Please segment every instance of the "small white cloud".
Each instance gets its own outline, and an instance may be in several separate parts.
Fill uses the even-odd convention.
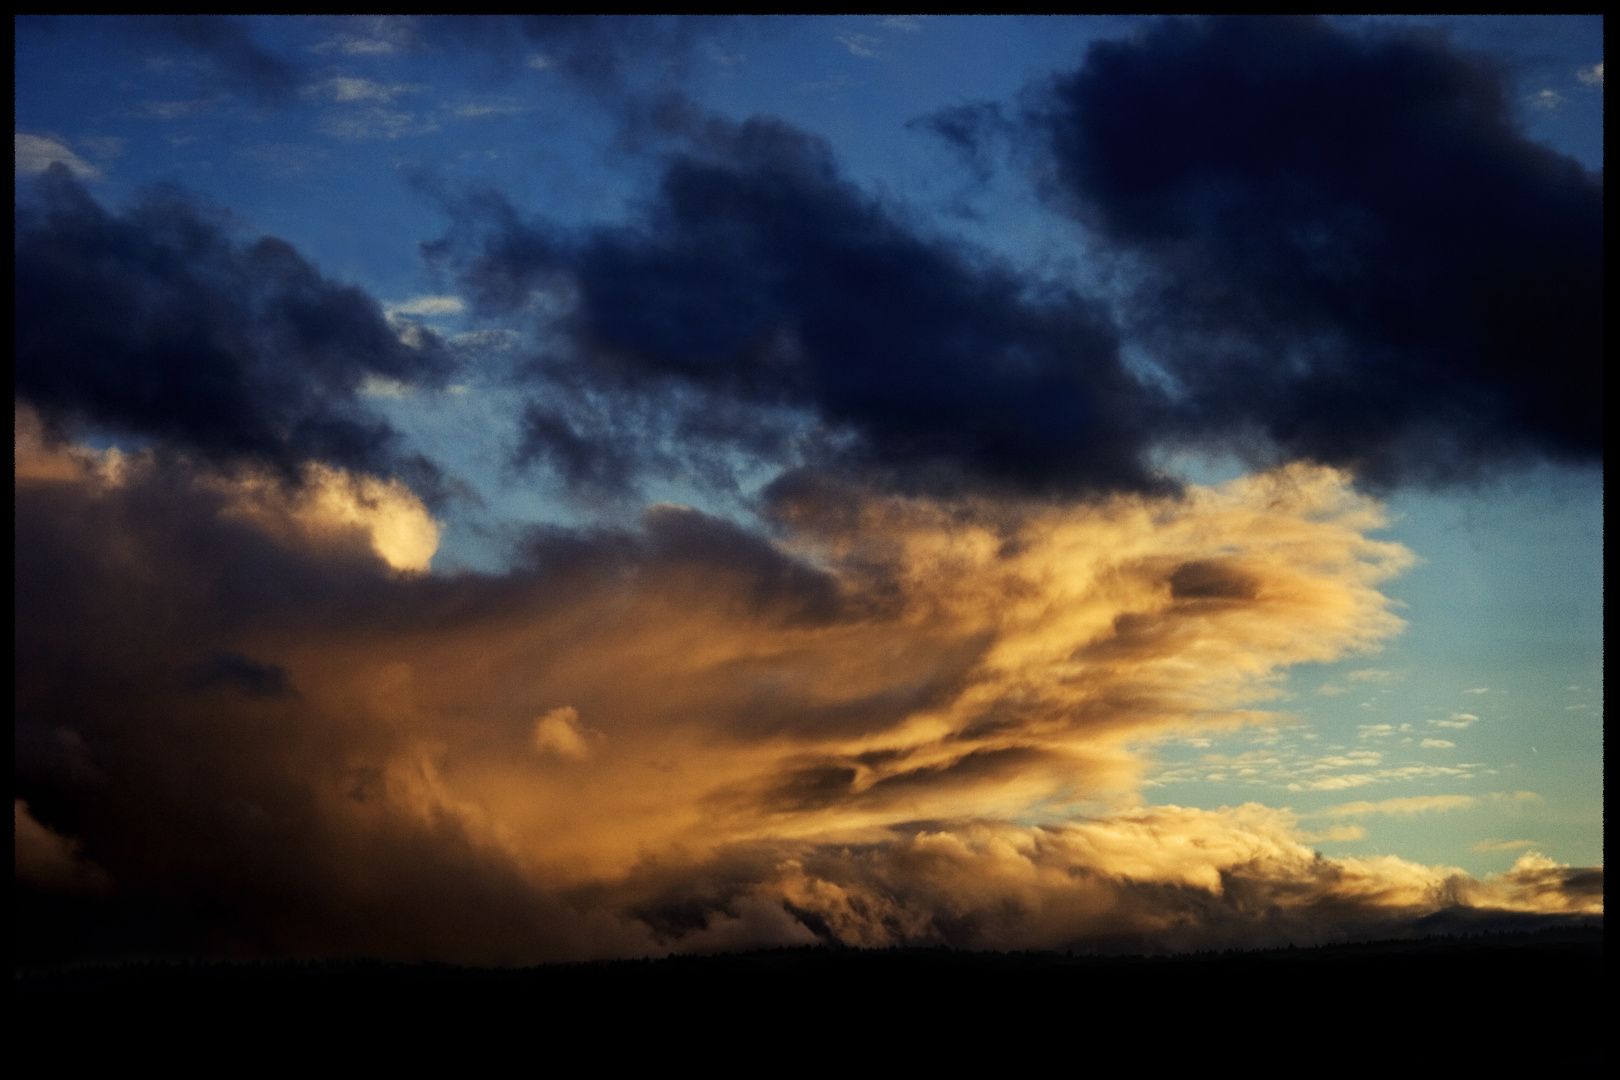
[[[1337,696],[1348,692],[1346,688],[1332,684],[1324,684],[1315,692],[1322,696]]]
[[[1431,725],[1451,729],[1465,729],[1480,719],[1474,714],[1459,712],[1453,712],[1448,719],[1428,721]]]
[[[362,395],[400,400],[408,396],[412,388],[403,382],[374,374],[368,374],[358,389]]]
[[[543,55],[535,55],[528,60],[526,66],[534,70],[546,70],[554,65],[554,61]]]
[[[420,87],[407,84],[384,84],[369,79],[338,76],[331,78],[307,88],[305,93],[312,96],[324,96],[340,103],[375,102],[381,104],[389,104],[397,97],[416,92]]]
[[[14,137],[14,152],[15,172],[22,174],[37,174],[46,171],[51,165],[60,162],[79,179],[94,180],[101,177],[101,171],[84,160],[61,142],[45,137],[16,133]]]
[[[1451,749],[1455,748],[1456,744],[1447,740],[1431,738],[1424,738],[1419,745],[1423,748],[1436,749]]]
[[[1363,740],[1387,737],[1395,733],[1395,727],[1390,724],[1378,724],[1374,725],[1358,725],[1359,738]]]
[[[1402,677],[1399,673],[1381,669],[1364,669],[1348,673],[1347,678],[1353,681],[1386,684],[1399,681]]]
[[[851,33],[835,35],[835,39],[847,49],[854,56],[864,58],[876,58],[877,54],[874,47],[878,44],[880,39],[868,35]]]
[[[1473,851],[1485,853],[1518,850],[1538,847],[1538,842],[1530,840],[1503,840],[1492,838],[1474,843],[1471,847]]]
[[[578,710],[571,706],[554,709],[537,719],[534,734],[534,746],[538,752],[572,760],[582,760],[590,755],[590,748],[586,738],[587,732],[580,726]]]
[[[924,28],[921,18],[910,16],[894,16],[883,19],[879,24],[888,29],[909,32],[919,32]]]
[[[420,295],[401,304],[389,306],[386,310],[388,314],[428,316],[439,316],[460,314],[465,310],[464,302],[458,297],[450,295]]]
[[[1489,693],[1492,688],[1488,687],[1469,688],[1463,691],[1465,693],[1478,695]]]
[[[1603,86],[1603,65],[1601,62],[1587,68],[1579,69],[1576,74],[1579,81],[1585,85],[1599,87]]]
[[[1566,103],[1567,99],[1562,95],[1549,88],[1545,88],[1527,97],[1528,103],[1534,108],[1546,110],[1553,110]]]
[[[494,115],[510,115],[530,111],[533,107],[509,102],[487,103],[468,103],[448,108],[449,114],[459,119],[474,119]]]

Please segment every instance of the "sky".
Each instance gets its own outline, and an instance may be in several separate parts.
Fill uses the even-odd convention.
[[[1159,950],[1329,942],[1421,932],[1445,919],[1523,926],[1602,913],[1602,20],[1587,17],[1193,18],[26,17],[15,21],[16,870],[20,956],[351,956],[515,964],[807,944]]]

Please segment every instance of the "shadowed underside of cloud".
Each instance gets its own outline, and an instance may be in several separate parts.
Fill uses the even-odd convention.
[[[1080,69],[1053,81],[1032,118],[1049,148],[1056,201],[1130,259],[1138,280],[1126,317],[1179,385],[1185,438],[1254,435],[1275,453],[1353,467],[1368,482],[1471,480],[1503,460],[1532,457],[1595,463],[1602,455],[1602,182],[1576,162],[1529,140],[1515,122],[1502,76],[1484,60],[1460,54],[1429,34],[1348,34],[1315,17],[1168,20],[1128,41],[1094,43]]]
[[[1002,947],[1119,943],[1168,948],[1236,941],[1314,941],[1395,929],[1459,904],[1553,912],[1601,910],[1600,873],[1529,863],[1497,882],[1395,860],[1330,860],[1310,853],[1286,810],[1140,807],[1138,743],[1173,734],[1261,722],[1281,668],[1368,648],[1399,628],[1376,584],[1408,561],[1404,549],[1364,538],[1380,514],[1333,472],[1298,468],[1179,496],[1124,496],[1079,508],[978,496],[943,502],[824,482],[776,492],[776,542],[680,507],[654,508],[639,531],[536,533],[523,565],[502,576],[423,577],[394,569],[378,539],[408,505],[313,509],[276,487],[162,454],[105,455],[45,446],[23,422],[17,452],[17,825],[31,843],[19,881],[40,896],[67,888],[95,925],[124,927],[102,949],[532,961],[819,940]]]
[[[361,405],[356,393],[369,375],[405,382],[441,382],[449,370],[449,355],[431,334],[420,335],[416,346],[402,343],[376,302],[360,289],[329,281],[284,242],[267,237],[243,246],[229,236],[224,219],[177,191],[155,191],[120,215],[101,208],[60,165],[52,165],[20,201],[15,214],[16,392],[60,432],[88,423],[217,460],[269,465],[291,475],[311,459],[374,470],[400,466],[400,449],[389,426]]]

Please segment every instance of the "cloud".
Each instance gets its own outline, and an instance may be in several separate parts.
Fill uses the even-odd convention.
[[[461,291],[488,317],[523,318],[538,294],[569,297],[564,316],[549,318],[548,332],[566,337],[533,366],[532,459],[617,461],[612,471],[563,469],[576,479],[632,476],[650,452],[634,434],[603,423],[603,417],[660,412],[685,447],[723,447],[761,456],[777,467],[809,462],[867,469],[908,485],[944,487],[978,484],[1055,492],[1162,491],[1167,485],[1144,462],[1153,402],[1122,366],[1112,327],[1102,307],[1060,287],[1037,291],[1011,271],[945,242],[919,237],[839,175],[824,144],[772,120],[730,123],[675,106],[647,120],[691,148],[670,161],[646,219],[628,227],[574,232],[522,219],[496,199],[469,200],[455,212],[467,224],[432,250],[460,270]]]
[[[102,172],[95,166],[85,161],[60,141],[52,138],[16,133],[14,137],[14,163],[16,174],[37,174],[45,172],[54,164],[60,163],[75,177],[81,180],[99,180]]]
[[[1449,795],[1400,797],[1371,802],[1363,801],[1346,803],[1313,812],[1310,816],[1341,817],[1357,817],[1371,815],[1409,816],[1421,813],[1438,812],[1472,808],[1478,802],[1473,796]]]
[[[1165,19],[1127,40],[1093,43],[1082,66],[1033,98],[1032,121],[1043,135],[1051,197],[1117,253],[1123,280],[1132,282],[1124,319],[1178,387],[1189,440],[1221,438],[1257,457],[1305,458],[1352,467],[1365,482],[1466,480],[1529,457],[1594,464],[1602,457],[1602,187],[1600,177],[1528,138],[1515,124],[1501,73],[1482,59],[1449,49],[1433,37],[1389,31],[1352,34],[1320,18]]]
[[[1549,111],[1554,110],[1567,103],[1568,99],[1550,88],[1545,88],[1531,95],[1526,99],[1531,107]]]
[[[15,878],[19,883],[54,894],[104,893],[111,884],[105,872],[95,864],[82,859],[82,842],[64,836],[35,820],[25,800],[14,799],[14,848]]]
[[[1468,713],[1452,712],[1447,719],[1432,720],[1428,722],[1433,726],[1460,730],[1467,728],[1479,720],[1478,716]]]
[[[316,129],[326,135],[346,141],[392,140],[425,134],[438,129],[438,123],[430,118],[420,118],[417,114],[376,107],[331,112],[322,117]]]
[[[1603,86],[1603,65],[1601,62],[1586,68],[1580,69],[1577,73],[1577,78],[1583,85],[1599,87]]]
[[[1451,749],[1455,748],[1456,744],[1447,740],[1431,738],[1426,738],[1420,741],[1420,746],[1424,748],[1435,749]]]
[[[878,54],[875,50],[875,46],[879,44],[880,39],[869,35],[854,33],[835,34],[835,40],[847,50],[851,55],[861,58],[876,58]]]
[[[464,312],[465,306],[460,297],[437,295],[421,295],[397,305],[389,305],[385,310],[390,314],[429,316],[455,315]]]
[[[571,707],[561,707],[550,711],[535,721],[534,744],[537,751],[568,759],[580,760],[589,756],[590,749],[585,732],[579,722],[578,711]]]
[[[1539,847],[1538,842],[1530,840],[1501,840],[1492,838],[1480,841],[1471,845],[1471,849],[1477,852],[1487,853],[1519,850]]]
[[[1372,647],[1400,627],[1376,585],[1406,563],[1403,549],[1365,538],[1379,511],[1332,471],[1296,469],[1175,496],[1127,496],[1078,506],[976,496],[951,502],[830,483],[776,494],[774,541],[679,506],[654,507],[638,531],[537,531],[521,563],[505,574],[413,575],[387,544],[389,522],[432,523],[404,491],[369,477],[318,473],[298,488],[156,452],[116,455],[22,440],[17,458],[16,528],[19,714],[52,736],[19,743],[18,797],[61,811],[115,886],[101,901],[134,936],[165,896],[206,896],[218,917],[291,955],[378,955],[514,962],[834,938],[852,944],[927,942],[1003,948],[1130,940],[1158,947],[1321,940],[1401,925],[1455,896],[1457,872],[1390,860],[1324,860],[1302,846],[1292,816],[1253,805],[1219,812],[1139,805],[1137,743],[1270,720],[1253,706],[1276,695],[1279,669]],[[1580,875],[1537,871],[1491,887],[1522,904],[1591,906]],[[188,920],[202,949],[216,916]],[[52,765],[71,744],[85,767]]]
[[[437,383],[449,373],[450,359],[436,337],[426,332],[415,349],[400,342],[375,301],[359,289],[328,280],[288,245],[268,236],[243,245],[228,233],[221,216],[174,189],[152,191],[120,215],[107,212],[57,164],[21,195],[15,212],[17,281],[16,394],[39,412],[53,430],[88,423],[222,461],[262,463],[294,476],[312,459],[372,471],[402,467],[392,430],[362,405],[357,393],[367,376],[378,375],[409,383]]]
[[[384,84],[365,78],[334,76],[305,88],[305,93],[312,96],[318,95],[339,103],[374,102],[384,105],[391,103],[397,97],[418,92],[422,87],[405,84]]]
[[[228,89],[247,91],[260,100],[271,103],[283,103],[294,96],[303,74],[302,66],[258,44],[245,20],[220,16],[141,16],[120,18],[119,25],[132,34],[163,39],[185,46],[207,65],[208,75],[215,84]]]
[[[346,16],[333,22],[339,29],[337,33],[314,47],[314,51],[319,54],[338,52],[353,56],[397,55],[422,49],[422,43],[408,17],[377,16],[373,17]]]
[[[718,38],[757,32],[758,20],[703,16],[640,16],[635,18],[595,15],[459,16],[414,17],[409,24],[415,34],[441,48],[451,46],[476,50],[509,71],[541,70],[560,75],[588,94],[616,101],[634,92],[678,80],[690,66],[699,46]]]

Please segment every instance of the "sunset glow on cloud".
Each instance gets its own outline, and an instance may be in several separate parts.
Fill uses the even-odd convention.
[[[1380,830],[1463,827],[1530,837],[1549,789],[1492,743],[1509,706],[1453,677],[1443,698],[1399,643],[1435,639],[1433,609],[1396,596],[1438,553],[1392,535],[1403,491],[1458,491],[1530,467],[1601,476],[1601,175],[1522,133],[1491,64],[1422,34],[1309,20],[1173,20],[1105,30],[1010,103],[929,107],[909,131],[952,147],[965,171],[1032,169],[1051,228],[1078,230],[1117,281],[988,252],[845,172],[842,148],[791,121],[640,84],[634,60],[695,56],[705,35],[753,34],[745,20],[456,21],[245,20],[264,58],[248,77],[215,55],[188,68],[230,100],[303,132],[259,148],[292,186],[346,147],[421,146],[406,187],[440,214],[404,238],[429,267],[417,278],[255,232],[185,187],[97,188],[127,165],[64,118],[18,121],[16,457],[16,882],[28,897],[125,928],[115,940],[39,935],[38,954],[371,956],[518,963],[804,944],[1175,950],[1406,935],[1441,913],[1601,918],[1603,873],[1543,839],[1457,841],[1448,857],[1391,855]],[[457,166],[445,140],[475,121],[526,124],[522,95],[583,104],[653,182],[611,212],[563,211]],[[80,20],[19,30],[20,88],[56,42],[87,34],[102,49],[199,49],[170,24]],[[942,27],[811,20],[846,64],[875,64]],[[506,89],[449,93],[451,68],[493,55]],[[1601,690],[1569,685],[1568,723],[1601,731]],[[1218,476],[1171,469],[1188,454],[1239,464]],[[1380,171],[1422,150],[1434,157],[1400,186]],[[1242,124],[1270,125],[1274,142],[1246,144]],[[1456,176],[1492,176],[1457,203]]]

